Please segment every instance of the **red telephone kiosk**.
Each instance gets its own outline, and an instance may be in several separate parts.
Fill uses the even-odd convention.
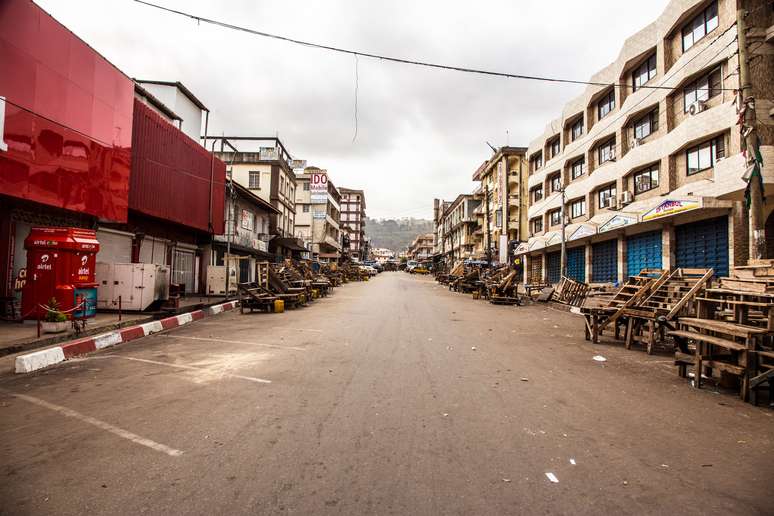
[[[58,301],[60,310],[70,317],[92,317],[96,314],[97,292],[97,283],[95,279],[95,271],[96,255],[99,250],[99,244],[94,230],[78,228],[47,228],[32,228],[29,235],[25,240],[25,248],[27,252],[27,279],[22,292],[22,312],[26,319],[35,319],[45,314],[39,305],[47,305],[52,297]],[[79,300],[85,301],[85,312],[81,310],[73,311]]]

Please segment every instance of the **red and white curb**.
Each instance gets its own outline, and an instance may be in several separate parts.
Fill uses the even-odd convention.
[[[234,309],[238,304],[237,300],[212,306],[203,309],[117,330],[112,332],[88,337],[69,342],[59,346],[45,349],[16,357],[15,368],[15,373],[29,373],[64,361],[71,358],[147,336],[162,331],[188,324],[206,317]]]

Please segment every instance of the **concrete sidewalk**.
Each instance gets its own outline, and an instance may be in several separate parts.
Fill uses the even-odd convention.
[[[14,369],[16,373],[29,373],[64,361],[71,358],[147,336],[161,331],[170,329],[190,323],[208,316],[231,310],[238,305],[237,301],[229,302],[161,319],[144,322],[112,331],[69,341],[62,344],[26,354],[17,355],[14,360]]]

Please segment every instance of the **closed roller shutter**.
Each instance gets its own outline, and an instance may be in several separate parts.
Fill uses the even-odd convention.
[[[547,280],[549,284],[554,284],[559,282],[560,278],[560,267],[561,259],[560,252],[553,252],[546,255],[546,261],[547,265],[546,269],[547,275]]]
[[[568,277],[580,282],[585,282],[585,247],[578,247],[567,250],[567,273]]]
[[[610,240],[592,245],[592,281],[599,283],[611,283],[617,281],[617,240]]]
[[[717,218],[676,226],[675,230],[676,248],[676,266],[683,268],[713,268],[716,276],[728,276],[729,261],[728,230],[728,216]]]
[[[132,241],[132,235],[128,233],[124,233],[102,230],[97,230],[97,237],[100,247],[97,257],[97,262],[112,263],[131,263]]]
[[[538,256],[529,256],[528,283],[533,284],[537,284],[542,283],[542,258],[539,254]]]
[[[632,276],[637,274],[644,269],[660,269],[662,266],[662,231],[653,231],[632,236],[627,239],[627,275]]]

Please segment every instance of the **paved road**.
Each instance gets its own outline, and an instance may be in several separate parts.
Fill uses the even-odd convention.
[[[344,285],[332,296],[303,309],[280,314],[226,314],[144,339],[35,375],[0,378],[0,511],[4,514],[590,514],[612,513],[761,514],[774,512],[774,411],[742,404],[734,396],[690,389],[675,373],[668,357],[655,357],[603,344],[594,346],[584,341],[579,317],[543,306],[498,307],[444,290],[430,279],[386,272],[370,282]],[[595,353],[607,357],[607,363],[594,362]]]

